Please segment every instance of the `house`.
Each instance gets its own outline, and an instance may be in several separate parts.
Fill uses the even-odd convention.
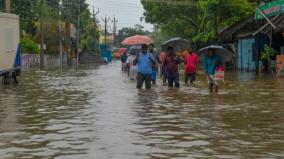
[[[219,41],[224,44],[230,45],[235,48],[235,67],[240,70],[253,71],[257,71],[262,64],[261,57],[262,52],[264,51],[264,47],[266,44],[269,45],[279,53],[284,52],[284,37],[283,39],[284,31],[284,13],[269,17],[269,20],[275,25],[275,29],[273,29],[271,24],[265,19],[260,19],[256,20],[254,15],[242,20],[227,28],[222,31],[219,35]],[[273,56],[272,59],[276,59]]]

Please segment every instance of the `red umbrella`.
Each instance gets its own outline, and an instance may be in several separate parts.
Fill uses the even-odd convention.
[[[137,45],[146,44],[150,44],[154,42],[153,39],[150,38],[150,37],[143,35],[135,35],[137,36],[132,36],[127,38],[123,40],[121,44],[124,45]]]
[[[118,52],[121,53],[127,52],[128,49],[126,48],[120,48],[119,47]]]

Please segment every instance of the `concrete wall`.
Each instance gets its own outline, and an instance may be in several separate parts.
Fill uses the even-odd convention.
[[[22,54],[21,59],[21,66],[23,71],[33,68],[39,68],[40,64],[40,55],[38,54]],[[44,55],[44,67],[47,68],[53,68],[60,67],[60,56],[58,55]],[[67,64],[67,57],[65,56],[63,56],[63,64]]]

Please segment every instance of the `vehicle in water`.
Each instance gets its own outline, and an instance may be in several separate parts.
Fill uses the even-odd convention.
[[[4,85],[5,84],[11,83],[11,79],[15,79],[14,80],[16,83],[17,81],[16,77],[20,75],[21,69],[21,65],[20,42],[20,34],[19,17],[18,15],[3,13],[0,12],[0,77],[2,77]]]

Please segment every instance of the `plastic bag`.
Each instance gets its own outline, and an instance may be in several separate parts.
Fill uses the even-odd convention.
[[[225,74],[224,67],[220,66],[221,67],[217,67],[215,72],[214,79],[218,81],[224,81],[225,77]]]

